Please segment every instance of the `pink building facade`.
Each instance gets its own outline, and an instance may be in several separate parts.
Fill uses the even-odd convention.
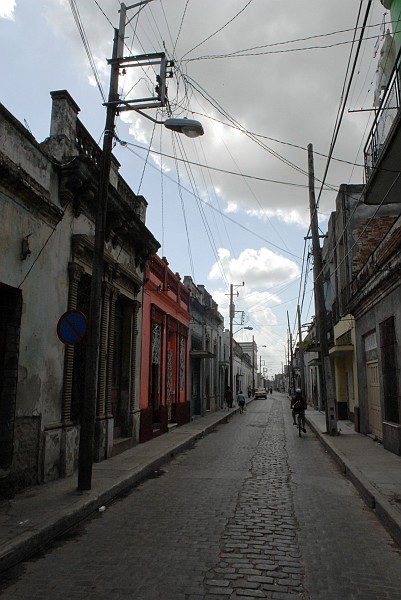
[[[145,283],[143,292],[142,323],[141,373],[140,394],[140,441],[145,442],[168,431],[172,427],[181,425],[190,421],[190,403],[188,398],[189,328],[191,317],[189,309],[190,293],[182,283],[178,273],[174,274],[169,268],[167,260],[154,255],[147,263]]]

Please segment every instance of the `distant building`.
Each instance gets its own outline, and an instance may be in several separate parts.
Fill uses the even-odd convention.
[[[224,391],[227,384],[227,377],[229,362],[229,351],[224,339],[224,319],[218,310],[218,306],[204,285],[196,285],[190,276],[184,276],[184,284],[190,293],[190,310],[191,314],[190,335],[190,358],[189,377],[190,389],[191,417],[203,416],[209,411],[215,411],[224,407]]]

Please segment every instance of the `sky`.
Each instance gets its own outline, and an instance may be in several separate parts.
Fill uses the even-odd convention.
[[[124,55],[164,52],[174,63],[174,76],[167,81],[171,116],[197,119],[203,124],[204,136],[194,139],[175,134],[132,110],[117,117],[117,137],[114,153],[121,164],[120,173],[135,193],[143,194],[148,203],[146,224],[161,245],[159,254],[166,257],[173,272],[192,276],[195,283],[204,285],[218,304],[228,329],[229,285],[234,285],[236,313],[235,340],[248,342],[253,337],[259,348],[259,363],[270,377],[283,369],[289,330],[296,341],[297,305],[301,306],[301,323],[309,323],[314,313],[313,290],[309,240],[308,144],[313,144],[320,230],[324,234],[341,183],[363,183],[363,149],[372,121],[372,107],[382,20],[388,13],[378,0],[373,1],[348,95],[347,91],[356,46],[350,43],[359,39],[360,27],[369,1],[365,0],[190,0],[152,0],[136,15],[137,9],[128,9]],[[1,102],[41,143],[50,133],[51,91],[67,89],[80,108],[79,118],[101,146],[109,79],[107,59],[111,57],[114,28],[119,27],[119,0],[0,0]],[[127,100],[150,96],[156,82],[152,67],[135,67],[120,75],[120,95]],[[323,187],[322,182],[340,107],[345,106]],[[168,117],[167,111],[153,108],[143,112],[161,122]],[[94,74],[74,17],[76,13],[95,68]]]

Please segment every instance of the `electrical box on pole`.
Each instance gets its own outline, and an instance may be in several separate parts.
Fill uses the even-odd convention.
[[[155,81],[154,96],[130,99],[119,99],[113,103],[117,114],[124,111],[131,110],[139,111],[145,109],[165,107],[168,103],[167,88],[166,79],[173,77],[173,72],[174,62],[166,59],[165,53],[152,53],[146,54],[113,58],[108,60],[109,64],[125,70],[134,67],[140,67],[143,69],[150,66],[159,68],[159,72],[156,76]]]

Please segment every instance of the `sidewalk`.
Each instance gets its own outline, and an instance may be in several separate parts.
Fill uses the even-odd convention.
[[[19,494],[13,500],[0,501],[0,572],[35,554],[53,539],[150,476],[175,455],[193,446],[196,441],[221,424],[226,423],[239,409],[234,407],[231,411],[223,410],[202,417],[144,444],[140,444],[113,458],[93,465],[92,488],[89,492],[77,492],[77,476],[59,480],[31,488]],[[339,421],[340,436],[332,437],[325,434],[325,414],[307,409],[307,422],[312,430],[340,465],[343,471],[350,479],[366,502],[376,513],[397,543],[401,546],[401,458],[383,449],[381,445],[367,437],[354,432],[353,424],[347,421]]]
[[[376,514],[396,542],[401,546],[401,457],[394,454],[384,449],[382,445],[369,437],[355,432],[353,423],[349,421],[338,421],[339,436],[331,436],[326,433],[326,419],[324,413],[307,409],[306,414],[306,420],[310,427],[320,440],[326,449],[334,458],[346,476],[350,479],[365,502]]]
[[[93,465],[92,480],[92,490],[80,493],[77,489],[77,476],[61,479],[28,489],[18,494],[11,500],[0,501],[0,572],[37,553],[52,540],[117,497],[123,494],[148,477],[178,453],[192,447],[195,442],[222,423],[227,422],[239,409],[235,407],[229,411],[221,410],[207,415],[175,429],[146,443],[140,444],[110,459]]]

